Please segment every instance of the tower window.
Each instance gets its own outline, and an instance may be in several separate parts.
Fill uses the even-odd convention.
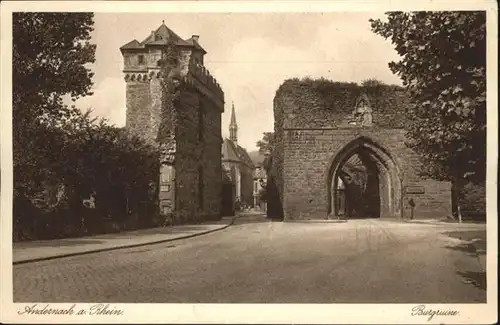
[[[145,62],[145,60],[144,55],[139,55],[138,58],[138,63],[139,65],[143,65]]]

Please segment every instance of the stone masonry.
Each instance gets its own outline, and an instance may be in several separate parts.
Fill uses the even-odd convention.
[[[159,175],[159,209],[164,215],[171,214],[180,222],[220,218],[221,177],[222,171],[220,155],[222,142],[221,131],[221,115],[224,110],[224,94],[220,86],[204,66],[203,59],[206,52],[199,44],[197,34],[185,41],[163,24],[143,41],[133,40],[120,48],[124,59],[124,70],[126,85],[126,128],[150,143],[160,146],[162,153]],[[165,95],[162,85],[162,78],[174,78],[178,85],[179,94],[169,120],[171,120],[169,138],[158,143],[158,130],[162,120],[161,115]],[[175,44],[179,54],[176,68],[172,74],[167,76],[162,75],[162,66],[168,44]]]
[[[374,88],[367,88],[351,84],[333,83],[325,80],[321,81],[301,80],[294,79],[287,81],[278,89],[274,101],[276,147],[273,156],[277,177],[276,181],[282,205],[285,219],[323,219],[334,216],[334,179],[345,161],[354,153],[365,152],[375,163],[377,167],[380,191],[380,217],[409,218],[411,214],[410,198],[415,203],[414,218],[432,218],[451,216],[451,183],[427,179],[422,179],[419,175],[420,162],[418,156],[405,145],[404,119],[407,102],[404,92],[396,86],[378,86]]]

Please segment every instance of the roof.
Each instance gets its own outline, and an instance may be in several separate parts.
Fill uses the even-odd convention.
[[[246,150],[229,139],[225,138],[222,145],[222,161],[226,161],[237,162],[244,164],[250,167],[250,168],[254,168],[254,165],[251,159]]]
[[[140,43],[136,40],[135,39],[122,46],[120,49],[129,49],[142,48]]]
[[[144,49],[148,45],[166,45],[169,39],[172,39],[176,45],[181,46],[193,47],[206,53],[206,52],[198,43],[198,42],[191,37],[190,39],[186,40],[183,39],[173,31],[167,27],[163,22],[159,27],[141,42],[139,42],[135,39],[124,45],[119,50],[130,49]]]
[[[235,126],[237,127],[236,117],[235,112],[234,101],[232,104],[232,109],[231,113],[230,124],[231,126]]]
[[[186,42],[191,46],[193,46],[199,50],[200,50],[206,54],[207,53],[203,47],[199,44],[197,40],[193,39],[193,37],[190,38],[184,41]]]

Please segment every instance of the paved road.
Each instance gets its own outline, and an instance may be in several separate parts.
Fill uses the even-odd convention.
[[[484,275],[476,257],[453,236],[456,226],[439,226],[408,224],[370,220],[350,221],[346,223],[292,223],[270,222],[261,217],[242,217],[228,229],[199,237],[161,244],[31,263],[14,266],[14,302],[104,302],[241,303],[285,302],[290,303],[399,303],[450,303],[485,302],[486,296],[483,283],[477,279]]]

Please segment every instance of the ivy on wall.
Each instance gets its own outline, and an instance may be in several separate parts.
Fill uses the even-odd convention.
[[[179,59],[179,52],[174,43],[169,40],[162,55],[162,59],[159,62],[161,69],[160,75],[162,91],[161,102],[160,123],[158,128],[157,141],[159,143],[162,155],[161,159],[163,163],[173,164],[175,159],[175,153],[176,149],[175,140],[175,131],[177,115],[176,109],[180,96],[180,92],[182,85],[182,80],[180,76]]]
[[[318,79],[304,78],[300,79],[295,78],[286,80],[282,83],[276,92],[274,100],[275,140],[272,152],[272,164],[270,181],[276,189],[279,194],[278,202],[272,204],[282,208],[283,200],[283,167],[285,128],[306,128],[339,127],[354,110],[358,98],[363,94],[368,97],[372,111],[374,127],[403,128],[405,124],[404,115],[407,109],[408,99],[403,88],[395,85],[387,85],[372,79],[368,80],[361,85],[355,83],[335,82],[322,78]]]
[[[352,113],[356,105],[356,101],[362,94],[366,94],[372,107],[374,124],[381,127],[399,128],[404,127],[404,113],[407,109],[408,99],[403,88],[395,85],[387,85],[380,82],[367,82],[361,85],[355,83],[335,82],[323,78],[317,79],[305,78],[301,79],[296,78],[286,80],[277,90],[275,100],[280,98],[287,103],[287,113],[286,119],[278,122],[286,122],[287,127],[329,127],[338,126],[345,116]],[[275,110],[286,109],[275,105]]]

